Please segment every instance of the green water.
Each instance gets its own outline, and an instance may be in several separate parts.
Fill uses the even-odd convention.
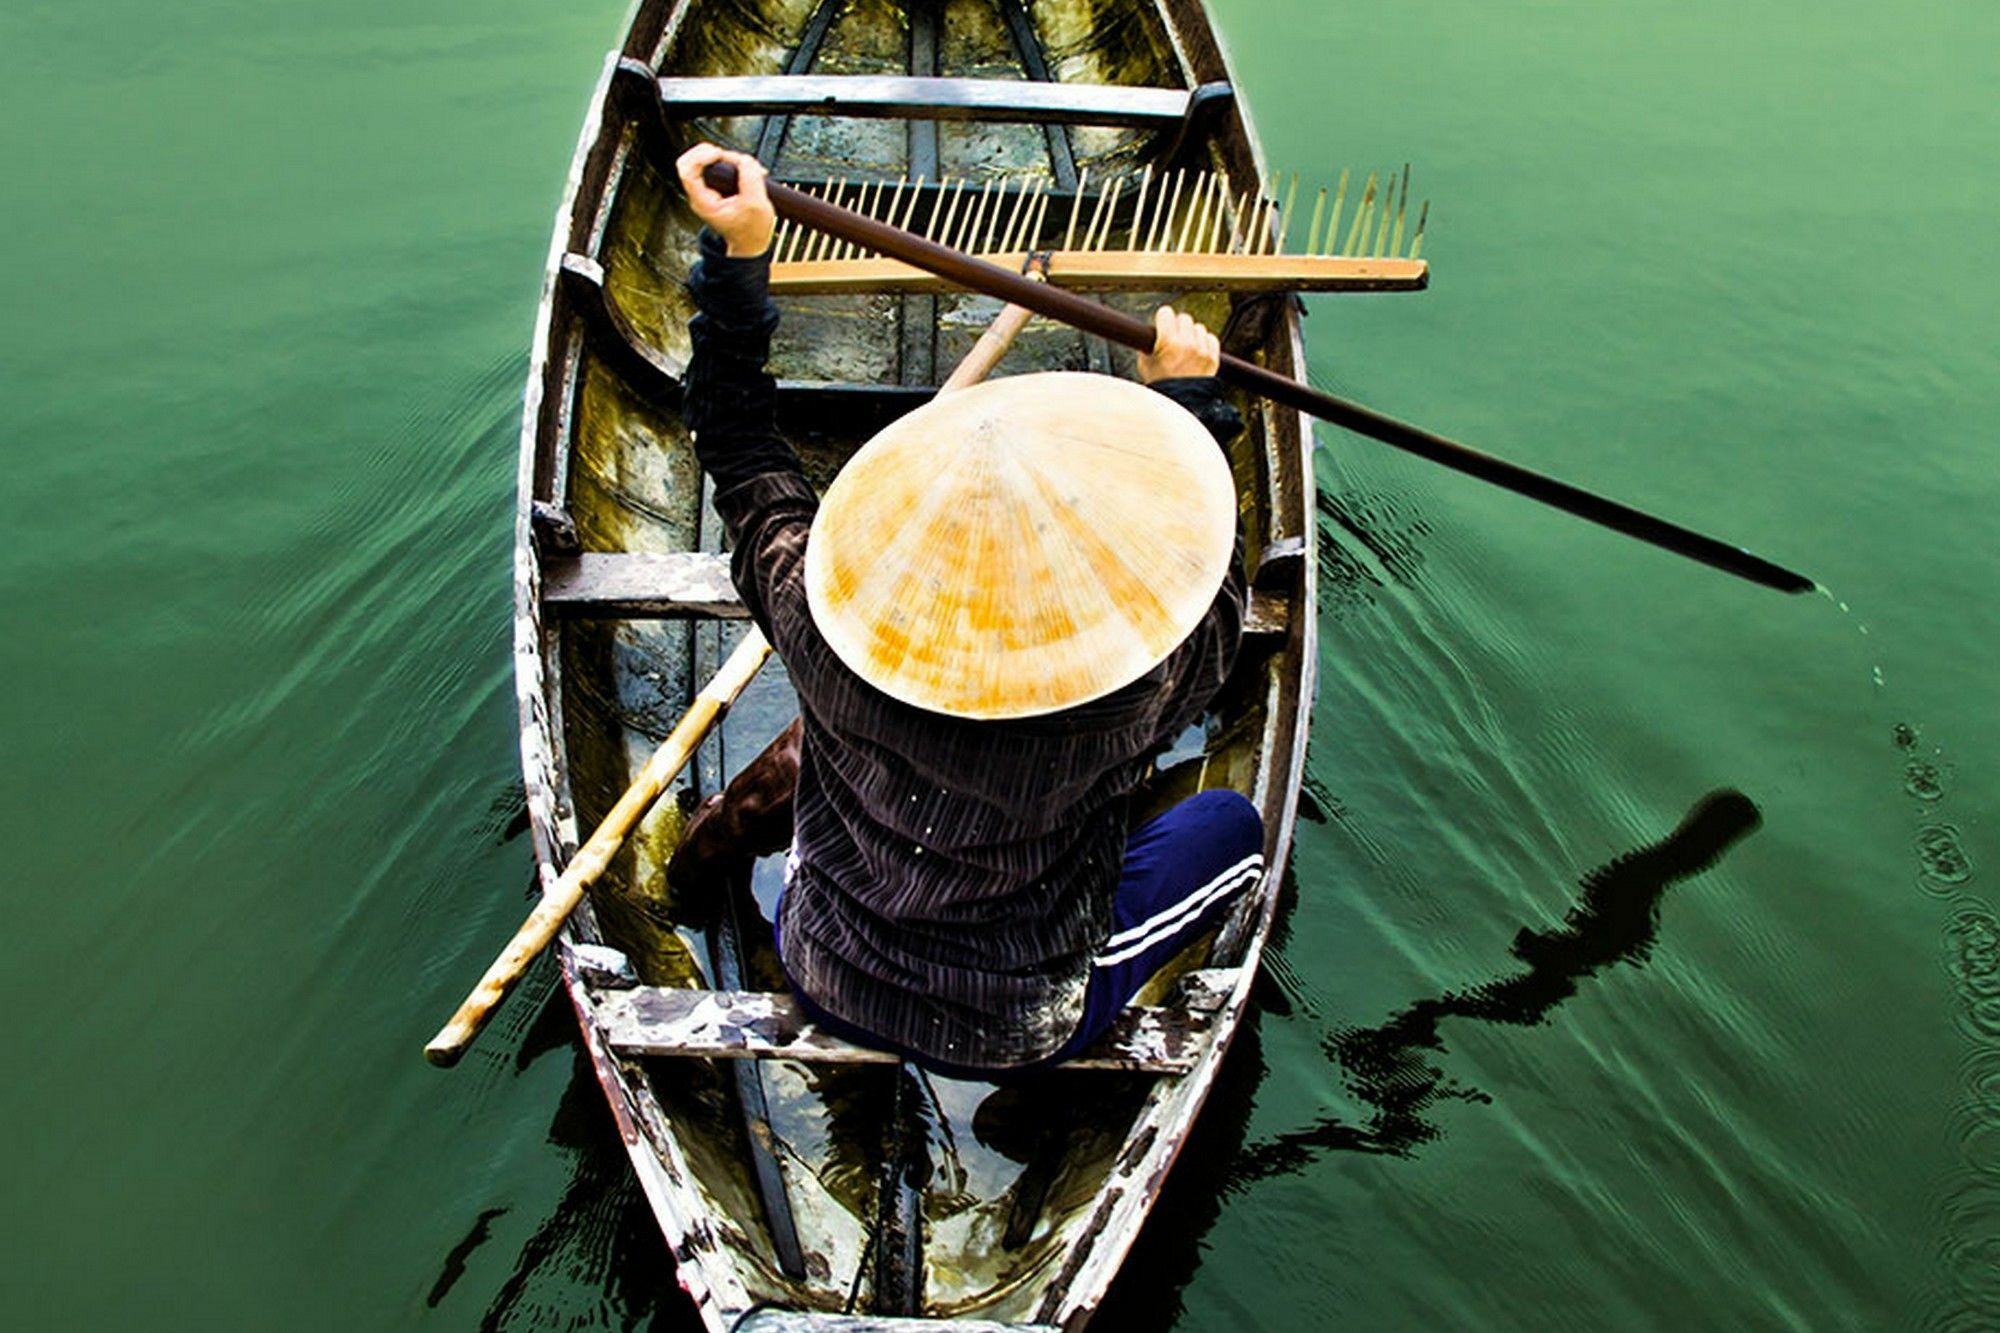
[[[1328,559],[1312,806],[1264,998],[1108,1328],[1975,1328],[2000,1326],[2000,930],[1988,902],[2000,713],[1993,694],[2000,275],[1989,254],[2000,189],[1999,14],[1987,0],[1342,5],[1232,0],[1214,6],[1271,161],[1321,176],[1410,162],[1433,208],[1427,295],[1313,300],[1307,328],[1317,377],[1335,389],[1738,540],[1818,577],[1834,598],[1781,599],[1351,439],[1327,439]],[[7,451],[0,726],[10,887],[0,990],[9,1013],[0,1131],[14,1147],[0,1241],[0,1312],[30,1329],[683,1328],[684,1312],[562,1008],[520,1002],[460,1072],[429,1071],[416,1052],[519,915],[530,853],[506,828],[515,809],[507,570],[516,410],[550,213],[619,4],[11,4],[2,11],[0,437]],[[1515,932],[1556,928],[1589,871],[1666,834],[1705,792],[1726,786],[1755,800],[1764,823],[1709,872],[1666,889],[1653,937],[1513,1023],[1450,999],[1517,972]],[[1355,1054],[1364,1038],[1396,1048],[1389,1080]],[[1411,1012],[1444,1012],[1425,1048],[1405,1042]]]

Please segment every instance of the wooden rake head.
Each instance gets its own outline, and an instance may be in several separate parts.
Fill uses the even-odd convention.
[[[1428,265],[1420,258],[1430,205],[1424,201],[1411,228],[1408,164],[1399,172],[1369,174],[1350,217],[1346,207],[1352,173],[1343,170],[1335,189],[1318,188],[1307,220],[1297,227],[1301,178],[1272,175],[1258,186],[1236,190],[1220,172],[1146,169],[1092,183],[1086,167],[1074,191],[1058,192],[1047,176],[967,178],[828,181],[805,192],[955,250],[1015,268],[1031,253],[1048,253],[1050,283],[1082,290],[1218,289],[1236,291],[1411,291],[1428,286]],[[857,244],[784,220],[774,242],[773,287],[790,293],[933,290],[938,284],[919,270],[875,256]]]

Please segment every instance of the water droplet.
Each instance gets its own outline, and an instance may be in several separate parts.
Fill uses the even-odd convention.
[[[1938,883],[1956,885],[1972,879],[1972,867],[1955,826],[1940,823],[1922,826],[1918,831],[1916,849],[1919,863],[1926,878]],[[2000,936],[1988,926],[1988,935]],[[1960,929],[1956,921],[1953,930]]]
[[[1943,786],[1940,770],[1933,764],[1920,760],[1912,760],[1905,767],[1905,790],[1913,796],[1926,801],[1934,801],[1943,797]]]

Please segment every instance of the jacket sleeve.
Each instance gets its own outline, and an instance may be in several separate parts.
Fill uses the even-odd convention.
[[[1226,447],[1244,429],[1243,417],[1225,395],[1220,380],[1212,376],[1170,378],[1157,381],[1147,386],[1186,409],[1205,427],[1221,446]]]
[[[693,434],[698,461],[720,490],[762,474],[800,471],[796,456],[775,430],[776,383],[765,367],[779,315],[768,293],[770,255],[733,259],[718,236],[705,229],[700,237],[700,257],[687,283],[698,312],[689,322],[692,353],[685,377],[681,416]]]

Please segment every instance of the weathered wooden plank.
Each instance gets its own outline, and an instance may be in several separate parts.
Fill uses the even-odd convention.
[[[691,552],[667,554],[586,553],[569,559],[548,561],[543,568],[543,603],[557,617],[590,618],[744,618],[747,614],[731,578],[726,556]]]
[[[936,1320],[867,1315],[848,1315],[770,1310],[758,1310],[741,1318],[729,1327],[742,1333],[936,1333],[942,1325]],[[1021,1323],[952,1319],[948,1325],[952,1333],[1058,1333],[1058,1326],[1044,1323]]]
[[[789,994],[643,987],[607,992],[595,998],[595,1013],[611,1047],[627,1055],[754,1059],[781,1058],[817,1063],[898,1064],[897,1055],[854,1045],[821,1032]],[[1061,1068],[1174,1074],[1193,1067],[1206,1027],[1206,1010],[1179,1005],[1169,1008],[1126,1009],[1100,1042]]]
[[[1057,251],[1049,257],[1048,282],[1075,291],[1223,290],[1233,292],[1289,291],[1312,292],[1421,291],[1429,285],[1427,260],[1326,256],[1171,253],[1122,250]],[[773,264],[771,272],[772,291],[782,294],[831,294],[853,292],[938,292],[954,290],[947,281],[895,259],[871,257],[851,260]],[[1003,268],[1020,269],[1028,256],[1017,253],[979,256]]]
[[[741,619],[748,615],[730,578],[728,558],[722,554],[689,552],[668,554],[592,553],[546,561],[543,568],[543,601],[550,614],[562,618],[675,619]],[[1290,620],[1291,600],[1282,594],[1252,588],[1245,610],[1245,634],[1283,634]]]
[[[657,80],[662,109],[671,118],[803,113],[864,118],[952,119],[1046,123],[1073,123],[1157,129],[1182,125],[1189,106],[1190,93],[1180,89],[1021,81],[1017,80],[881,75],[810,75],[788,76],[663,77]]]

